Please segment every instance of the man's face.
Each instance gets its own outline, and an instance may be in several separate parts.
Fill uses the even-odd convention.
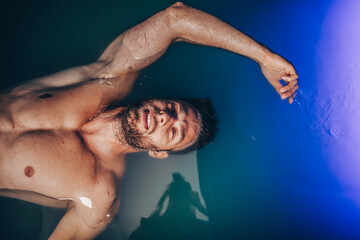
[[[120,119],[122,124],[120,130],[127,144],[134,148],[142,150],[161,151],[180,151],[192,145],[197,140],[200,129],[200,122],[197,110],[189,104],[185,102],[176,100],[147,100],[137,102],[118,114],[118,119]]]

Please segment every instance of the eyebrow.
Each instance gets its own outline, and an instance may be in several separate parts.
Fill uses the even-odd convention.
[[[188,107],[184,107],[182,103],[179,103],[180,112],[181,111],[182,111],[186,113],[187,115],[188,113]]]

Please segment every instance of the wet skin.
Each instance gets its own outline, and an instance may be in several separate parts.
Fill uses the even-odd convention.
[[[75,95],[70,90],[64,91],[28,92],[22,96],[15,88],[13,92],[0,95],[3,104],[1,108],[1,113],[10,113],[0,115],[0,142],[1,147],[0,158],[1,164],[0,195],[17,198],[53,207],[71,207],[83,212],[84,216],[91,213],[94,219],[86,217],[86,226],[106,226],[111,220],[118,208],[120,201],[118,197],[118,187],[125,168],[124,160],[126,153],[141,151],[129,146],[123,139],[116,136],[116,129],[122,128],[121,124],[115,117],[128,109],[123,107],[106,111],[96,112],[100,108],[91,102],[94,95],[101,95],[106,89],[101,91],[100,84],[96,83],[92,85],[83,85],[74,87]],[[138,133],[140,138],[136,139],[141,143],[146,139],[154,145],[161,152],[153,151],[150,155],[161,158],[167,156],[166,150],[182,149],[196,141],[199,128],[199,121],[196,110],[185,102],[173,100],[153,100],[147,102],[138,108],[131,108],[126,120]],[[87,100],[88,106],[80,112],[72,100]],[[63,116],[74,117],[73,112],[78,111],[78,116],[69,120]],[[145,144],[141,150],[147,150]]]
[[[150,156],[161,158],[168,156],[170,150],[180,150],[193,144],[199,130],[199,121],[193,108],[181,102],[169,101],[154,101],[130,112],[124,121],[119,121],[118,117],[127,109],[122,107],[106,111],[107,106],[120,102],[129,94],[140,71],[161,57],[172,43],[183,41],[225,49],[252,59],[259,64],[264,76],[282,98],[292,102],[298,88],[296,71],[292,65],[281,57],[265,48],[241,32],[211,15],[178,2],[118,36],[106,49],[95,63],[73,68],[24,83],[0,95],[0,194],[48,206],[67,207],[67,211],[49,239],[90,239],[96,237],[105,228],[119,208],[120,202],[119,188],[125,167],[124,161],[126,154],[147,149]],[[136,136],[140,147],[133,148],[122,132],[126,125],[133,128],[129,140]],[[281,86],[280,79],[286,82],[286,86]]]
[[[200,128],[200,116],[197,111],[189,104],[183,101],[175,100],[153,100],[145,103],[140,107],[132,109],[129,111],[126,123],[130,125],[130,128],[136,129],[136,133],[141,137],[135,141],[139,144],[136,147],[144,149],[144,150],[153,149],[157,151],[180,151],[193,144],[194,144],[197,139]]]

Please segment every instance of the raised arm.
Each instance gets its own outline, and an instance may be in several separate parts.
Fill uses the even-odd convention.
[[[257,62],[260,66],[263,73],[267,79],[273,86],[283,99],[290,97],[289,102],[292,103],[292,97],[297,88],[297,75],[295,70],[291,64],[281,57],[273,53],[246,35],[217,18],[197,9],[192,8],[181,3],[177,3],[162,11],[161,11],[145,21],[121,34],[118,38],[114,40],[100,57],[98,62],[104,66],[98,73],[98,77],[103,78],[112,78],[125,73],[138,71],[151,64],[164,54],[167,49],[172,42],[183,41],[214,47],[222,48],[250,58]],[[279,81],[282,79],[287,82],[287,86],[283,87]]]
[[[184,41],[197,44],[225,49],[252,59],[259,64],[264,75],[280,95],[282,99],[289,98],[289,104],[293,101],[297,88],[297,75],[293,66],[283,58],[264,47],[240,31],[211,15],[178,2],[118,36],[107,48],[97,61],[91,64],[63,71],[47,77],[37,79],[19,87],[18,90],[54,88],[95,81],[106,81],[107,85],[100,85],[111,95],[116,96],[119,89],[128,93],[131,89],[138,72],[155,61],[163,55],[171,43],[179,41]],[[283,87],[280,82],[281,78],[288,84]]]

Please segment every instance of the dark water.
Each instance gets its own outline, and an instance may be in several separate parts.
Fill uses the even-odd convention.
[[[127,101],[143,96],[174,97],[199,97],[210,96],[216,107],[221,122],[218,140],[197,153],[198,171],[201,191],[209,212],[209,232],[213,239],[360,239],[360,223],[358,173],[358,148],[359,130],[356,124],[359,114],[356,81],[359,75],[357,38],[356,1],[337,1],[325,0],[313,2],[307,1],[214,1],[188,1],[184,2],[216,15],[235,26],[290,60],[298,70],[301,93],[292,106],[281,101],[275,92],[262,76],[257,65],[251,61],[227,52],[183,43],[179,43],[169,49],[168,53],[152,66],[142,71],[133,93]],[[170,5],[173,1],[61,1],[19,1],[5,7],[5,14],[1,16],[4,32],[2,40],[1,86],[4,87],[70,67],[89,63],[95,60],[112,40],[121,32]],[[1,198],[1,233],[9,239],[38,239],[43,221],[41,207],[18,201]],[[111,231],[103,234],[99,239],[112,239]],[[163,182],[164,188],[170,182]],[[115,239],[125,236],[120,234]]]

